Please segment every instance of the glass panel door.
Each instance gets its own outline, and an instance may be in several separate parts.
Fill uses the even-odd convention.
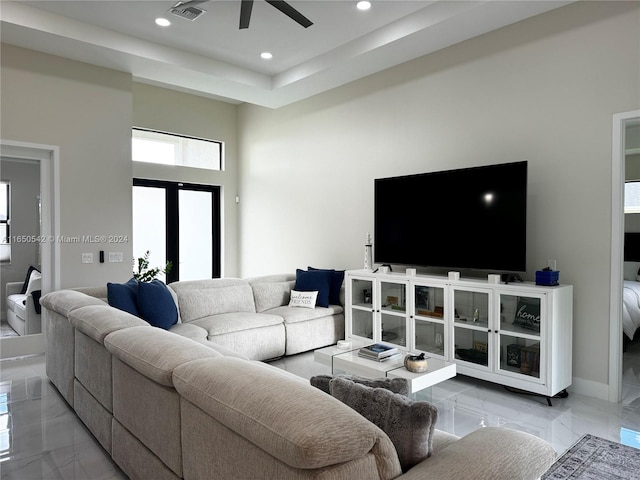
[[[179,222],[179,248],[180,270],[180,280],[192,280],[213,278],[212,265],[213,246],[212,241],[212,193],[205,191],[179,190],[178,212]]]
[[[414,307],[415,305],[414,318],[415,322],[414,339],[415,349],[424,352],[444,357],[445,355],[445,337],[446,333],[444,323],[445,296],[443,287],[430,286],[424,285],[414,285],[413,289],[414,293]]]
[[[515,374],[526,375],[530,377],[540,378],[541,368],[540,364],[541,332],[541,312],[543,308],[543,297],[508,295],[510,294],[499,294],[500,322],[499,348],[500,356],[499,370]]]
[[[455,351],[455,358],[478,365],[489,367],[490,363],[489,353],[490,349],[489,326],[490,311],[489,292],[481,290],[461,289],[453,288],[453,328]]]
[[[374,317],[373,312],[373,281],[362,279],[352,278],[350,283],[351,293],[351,335],[369,339],[373,339],[373,334],[374,330],[373,321]]]
[[[158,277],[167,283],[179,280],[193,280],[221,277],[220,218],[220,187],[150,180],[134,179],[133,196],[133,242],[134,254],[136,258],[143,256],[146,251],[150,252],[150,268],[162,268],[169,260],[173,265],[166,278]]]
[[[400,346],[406,346],[407,321],[406,302],[406,284],[384,281],[380,281],[380,288],[381,313],[380,317],[381,339],[384,343],[389,343]]]
[[[143,257],[148,250],[150,253],[149,258],[150,264],[153,268],[164,265],[167,257],[166,246],[166,197],[164,188],[144,187],[134,186],[132,199],[133,207],[133,254],[135,259]],[[166,282],[165,275],[161,274],[157,278]]]

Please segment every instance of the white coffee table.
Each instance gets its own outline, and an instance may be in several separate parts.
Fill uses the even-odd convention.
[[[414,373],[407,370],[404,366],[404,355],[382,362],[363,358],[358,355],[358,349],[363,346],[369,345],[374,342],[353,341],[349,350],[341,349],[336,346],[331,346],[315,350],[314,355],[314,361],[331,367],[332,374],[339,372],[344,372],[369,378],[378,378],[382,377],[395,378],[404,378],[409,381],[411,393],[414,393],[456,376],[456,364],[436,358],[428,358],[428,368],[426,372]]]

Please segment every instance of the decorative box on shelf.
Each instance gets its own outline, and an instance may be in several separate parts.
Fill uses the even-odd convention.
[[[553,286],[559,285],[559,271],[549,270],[541,270],[536,272],[535,277],[535,281],[536,285]]]

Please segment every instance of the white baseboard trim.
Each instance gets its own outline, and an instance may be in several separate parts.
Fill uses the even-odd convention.
[[[609,401],[609,385],[576,377],[572,377],[572,385],[567,390],[571,393],[597,398],[602,400]]]

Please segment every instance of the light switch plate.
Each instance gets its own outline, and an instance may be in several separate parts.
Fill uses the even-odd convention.
[[[119,263],[123,262],[123,253],[121,252],[109,252],[108,259],[109,263]]]

